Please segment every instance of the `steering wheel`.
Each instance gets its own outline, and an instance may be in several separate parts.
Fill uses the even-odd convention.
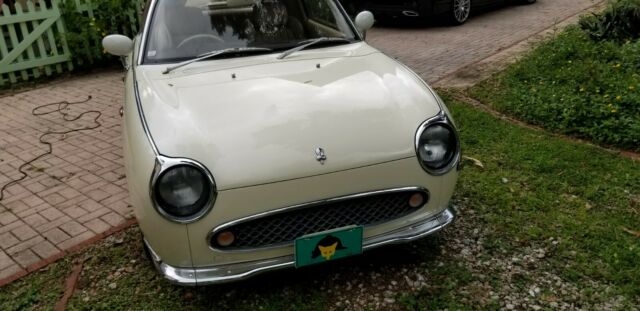
[[[179,49],[186,45],[188,43],[195,40],[207,39],[210,40],[215,41],[215,43],[222,43],[225,41],[224,40],[217,36],[212,34],[198,34],[190,36],[182,41],[177,47],[177,49]]]

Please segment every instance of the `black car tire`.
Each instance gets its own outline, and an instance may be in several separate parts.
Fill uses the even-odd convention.
[[[533,4],[537,2],[537,0],[520,0],[519,2],[522,4],[528,5],[529,4]]]
[[[468,19],[470,15],[471,7],[471,0],[451,0],[451,10],[448,14],[449,16],[449,21],[454,25],[461,25],[465,23]]]

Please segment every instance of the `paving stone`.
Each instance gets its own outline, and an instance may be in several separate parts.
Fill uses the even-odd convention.
[[[0,213],[0,224],[4,226],[5,225],[7,225],[19,219],[11,212],[2,212],[4,213]]]
[[[30,249],[26,249],[19,252],[12,254],[12,257],[16,262],[17,263],[24,268],[26,268],[31,265],[40,261],[42,259],[32,251]]]
[[[66,199],[72,199],[82,194],[78,191],[70,187],[65,187],[65,189],[63,189],[58,193]]]
[[[0,248],[3,249],[7,249],[19,243],[21,241],[15,237],[11,232],[7,232],[3,234],[0,234]]]
[[[87,195],[88,196],[92,199],[99,202],[111,196],[110,195],[110,194],[100,189],[95,189],[88,192]]]
[[[82,189],[89,185],[89,184],[85,182],[78,177],[74,176],[74,177],[67,181],[67,185],[75,189]]]
[[[96,235],[91,231],[85,231],[85,232],[79,235],[69,239],[61,243],[57,244],[58,248],[65,250],[67,250],[77,245],[90,239]]]
[[[12,265],[15,265],[15,262],[4,252],[0,250],[0,271],[1,271]]]
[[[116,185],[112,184],[109,184],[102,188],[102,190],[111,195],[115,195],[123,193],[127,193],[122,188]]]
[[[19,184],[15,184],[6,188],[6,190],[10,195],[17,196],[25,193],[29,193],[29,191],[21,185]],[[30,154],[27,154],[25,158],[30,159],[34,157]]]
[[[39,213],[46,218],[51,221],[55,220],[65,215],[57,209],[55,208],[50,208]]]
[[[37,206],[46,202],[40,198],[39,197],[34,195],[27,198],[23,199],[23,202],[29,206]],[[41,189],[44,190],[44,189],[45,188]]]
[[[80,177],[80,179],[81,179],[88,184],[93,184],[101,181],[103,180],[99,177],[95,175],[91,174],[86,174]]]
[[[40,258],[45,259],[51,257],[60,253],[60,250],[55,247],[51,242],[47,241],[43,241],[31,247],[31,250],[37,254]]]
[[[23,241],[28,240],[38,235],[39,234],[26,224],[23,225],[18,227],[12,230],[13,235],[16,236],[19,240]]]
[[[6,251],[9,255],[13,257],[13,255],[17,253],[32,247],[45,239],[42,236],[38,235],[26,241],[23,241],[7,249]]]
[[[46,239],[54,244],[59,244],[66,240],[70,239],[70,236],[58,228],[54,228],[44,233],[43,235]]]
[[[42,233],[59,226],[71,220],[71,218],[65,215],[64,216],[56,219],[52,221],[35,228],[37,231]]]
[[[102,208],[95,211],[81,217],[77,219],[80,223],[82,223],[86,222],[95,218],[97,218],[109,213],[111,210],[107,208]]]
[[[74,205],[74,207],[70,207],[63,210],[63,212],[69,216],[73,219],[76,219],[88,213],[87,211],[79,207],[75,207]]]
[[[14,201],[10,203],[4,202],[2,202],[11,212],[17,215],[18,214],[22,212],[30,209],[31,207],[21,200],[17,200],[19,201]]]
[[[24,218],[24,222],[28,224],[29,226],[33,227],[37,227],[42,225],[48,222],[49,221],[37,213],[35,214],[34,214]]]
[[[80,202],[80,207],[81,207],[87,211],[89,212],[93,212],[98,210],[101,209],[105,208],[103,205],[93,200],[88,200],[81,203]]]
[[[13,264],[4,269],[0,269],[0,280],[3,279],[10,277],[24,270],[17,264]]]
[[[73,237],[79,235],[84,232],[88,229],[75,221],[71,221],[59,226],[59,228],[70,236]]]
[[[43,194],[48,194],[47,191],[54,187],[61,185],[61,183],[59,180],[51,178],[47,178],[39,182],[48,190],[44,190]]]
[[[64,197],[57,193],[53,193],[44,197],[44,200],[48,203],[54,206],[55,206],[66,201],[66,200]]]
[[[5,226],[0,226],[0,234],[5,234],[3,233],[9,232],[25,223],[21,221],[17,221]]]
[[[98,218],[95,218],[91,220],[85,223],[84,222],[84,226],[88,228],[97,234],[102,233],[106,231],[111,228],[111,225],[105,222]]]
[[[44,211],[48,209],[54,207],[49,204],[45,202],[42,204],[38,205],[34,207],[32,207],[32,209],[39,213]]]
[[[60,204],[55,207],[58,209],[66,213],[67,212],[63,211],[70,207],[73,207],[77,206],[84,201],[87,200],[86,196],[82,195],[81,195],[74,198],[66,200],[65,202]]]

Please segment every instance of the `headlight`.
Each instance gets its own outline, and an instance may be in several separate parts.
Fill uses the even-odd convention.
[[[215,187],[213,179],[205,168],[201,165],[195,162],[189,160],[179,159],[159,158],[152,182],[152,195],[157,210],[164,216],[170,220],[175,222],[186,223],[194,222],[204,216],[210,209],[215,199]]]
[[[450,171],[459,159],[459,152],[460,148],[457,134],[455,129],[445,114],[441,114],[436,117],[428,120],[419,128],[416,139],[416,152],[423,168],[432,175],[442,175]]]

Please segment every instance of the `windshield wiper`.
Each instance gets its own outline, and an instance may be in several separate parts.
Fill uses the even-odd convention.
[[[292,54],[305,49],[309,47],[320,43],[327,42],[340,42],[351,43],[352,41],[345,38],[335,37],[322,37],[314,39],[306,40],[301,42],[295,47],[285,51],[276,58],[283,59],[287,57]]]
[[[258,47],[243,47],[241,48],[230,48],[221,50],[217,50],[205,53],[200,55],[193,59],[188,60],[166,68],[163,72],[163,74],[167,74],[177,69],[199,61],[225,54],[243,53],[252,52],[269,52],[273,49]]]

